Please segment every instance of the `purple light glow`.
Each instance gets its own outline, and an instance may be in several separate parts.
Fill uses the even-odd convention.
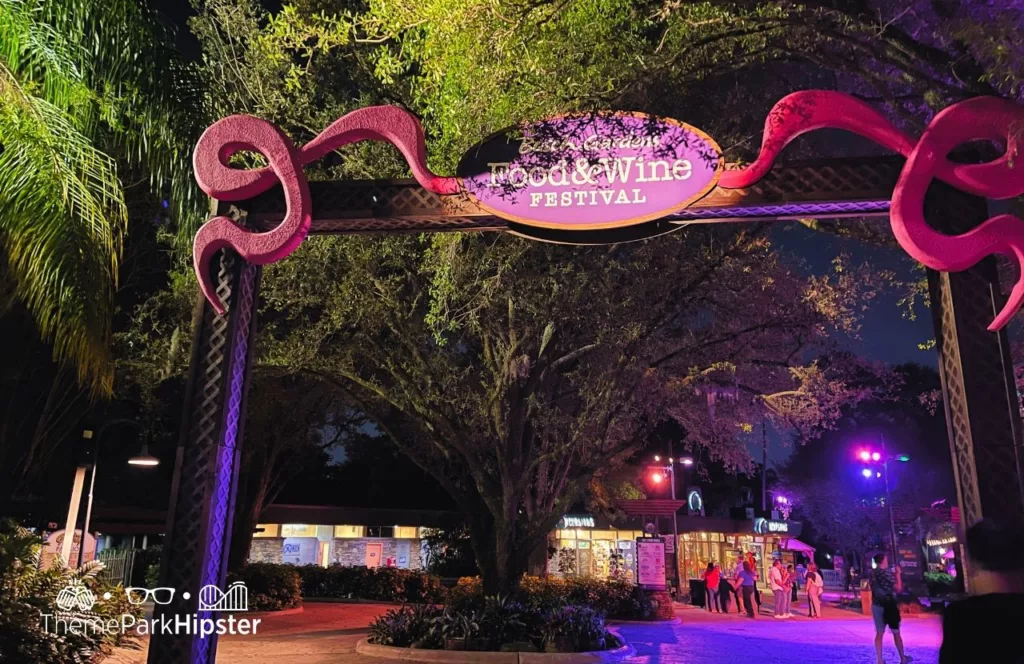
[[[872,460],[878,462],[881,458],[881,454],[877,452],[873,452],[875,453],[872,453],[871,458]]]
[[[872,474],[871,470],[867,468],[863,468],[865,469],[862,469],[862,475],[866,478],[870,478]]]
[[[866,461],[865,462],[870,460],[871,456],[870,452],[866,450],[863,450],[859,452],[859,457],[862,461]]]

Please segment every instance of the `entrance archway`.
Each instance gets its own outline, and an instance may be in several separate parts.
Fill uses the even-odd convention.
[[[1007,253],[1024,263],[1024,221],[1003,214],[990,219],[984,196],[1001,199],[1024,194],[1024,179],[1008,167],[1020,146],[1013,128],[1024,122],[1024,110],[1000,99],[969,100],[941,112],[918,141],[899,132],[868,105],[838,93],[813,91],[787,96],[770,113],[760,159],[749,167],[730,170],[715,162],[711,184],[669,214],[654,218],[642,216],[585,230],[549,224],[533,225],[518,213],[502,213],[469,193],[458,178],[437,177],[426,168],[424,137],[416,119],[393,106],[362,109],[342,118],[300,150],[269,123],[239,116],[223,119],[207,130],[196,149],[197,179],[208,194],[219,200],[216,217],[196,237],[196,268],[203,288],[195,307],[192,352],[159,584],[179,589],[172,604],[158,607],[157,617],[197,613],[199,590],[206,585],[224,587],[251,354],[262,265],[282,259],[308,234],[495,231],[512,232],[550,241],[604,243],[651,237],[690,224],[735,221],[893,216],[897,239],[914,257],[933,268],[928,274],[948,429],[962,519],[969,524],[987,515],[1024,523],[1024,491],[1018,405],[1005,329],[987,330],[993,319],[1000,329],[1019,306],[1024,290],[1019,282],[1008,305],[1001,292],[992,253]],[[346,143],[368,139],[389,141],[404,154],[416,180],[306,182],[301,167]],[[797,134],[823,127],[838,127],[859,133],[908,158],[839,159],[771,166],[783,147]],[[148,651],[150,664],[212,663],[216,650],[216,636],[154,634]],[[1007,145],[1006,155],[986,164],[956,165],[945,157],[954,146],[974,140],[995,140]],[[224,163],[232,152],[243,149],[262,151],[272,166],[255,171],[235,171]],[[587,165],[578,168],[580,186],[588,186]],[[630,198],[643,204],[644,190]],[[690,169],[680,165],[679,180]]]

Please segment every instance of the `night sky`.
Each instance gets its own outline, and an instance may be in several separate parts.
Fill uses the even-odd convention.
[[[903,293],[887,292],[873,301],[864,315],[859,339],[844,339],[844,346],[863,358],[894,364],[913,362],[937,368],[937,353],[933,350],[919,350],[918,345],[934,338],[930,311],[919,302],[916,308],[917,320],[909,320],[897,303]],[[796,222],[780,222],[772,236],[778,247],[791,251],[806,263],[806,269],[815,274],[825,274],[831,271],[833,258],[844,252],[850,257],[852,266],[866,263],[880,270],[892,270],[903,282],[921,278],[924,274],[915,268],[915,264],[901,249],[871,246],[859,241],[811,230]],[[881,225],[888,225],[887,219],[881,218],[875,221]]]

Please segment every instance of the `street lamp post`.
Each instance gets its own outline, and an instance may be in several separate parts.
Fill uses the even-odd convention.
[[[102,434],[109,427],[115,424],[129,423],[141,428],[138,422],[128,419],[118,419],[106,423],[96,432],[87,429],[83,431],[82,438],[86,440],[91,440],[93,444],[92,467],[80,548],[78,554],[77,566],[81,567],[84,561],[84,554],[90,524],[93,501],[93,495],[98,465],[99,449],[99,442]],[[159,459],[148,453],[148,446],[144,442],[141,453],[129,458],[128,465],[151,467],[159,465]],[[73,500],[72,510],[77,513],[77,507]],[[72,539],[75,534],[72,530]],[[67,532],[65,532],[65,540],[67,537]]]
[[[659,473],[667,473],[670,484],[670,495],[673,502],[677,500],[675,475],[675,465],[677,461],[686,468],[692,467],[694,462],[693,458],[688,456],[677,459],[668,456],[668,464],[663,466],[656,466],[656,471],[652,478],[656,484],[663,480]],[[678,517],[677,509],[673,509],[672,517],[673,527],[673,554],[675,562],[673,575],[677,591],[679,593],[681,580],[679,565],[679,550]],[[663,459],[658,455],[654,455],[654,461],[659,464]]]
[[[896,535],[896,531],[894,519],[894,515],[890,491],[888,466],[889,458],[886,450],[885,437],[880,435],[882,450],[884,481],[885,495],[885,499],[887,507],[890,532],[892,557],[892,565],[898,565]]]
[[[874,472],[876,478],[884,474],[883,482],[885,494],[885,498],[890,534],[890,552],[892,565],[897,565],[897,537],[889,479],[889,469],[888,462],[893,461],[906,462],[910,460],[909,456],[905,454],[889,456],[884,435],[879,434],[879,440],[881,447],[881,452],[874,452],[864,449],[859,452],[860,459],[867,463],[882,463],[882,472]],[[865,478],[870,479],[872,475],[871,469],[865,467],[861,472]]]

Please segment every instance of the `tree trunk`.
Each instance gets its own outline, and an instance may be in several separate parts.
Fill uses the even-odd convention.
[[[492,515],[484,508],[473,514],[470,523],[471,542],[480,572],[485,596],[508,595],[516,589],[523,575],[527,572],[530,553],[514,535],[516,524],[498,524]]]

